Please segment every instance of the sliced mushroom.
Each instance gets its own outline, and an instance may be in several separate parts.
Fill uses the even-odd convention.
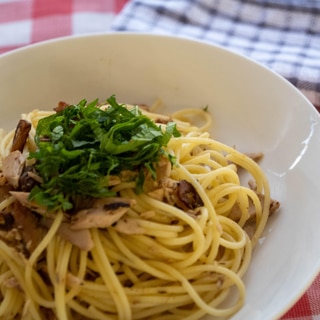
[[[181,180],[178,184],[178,186],[176,194],[176,205],[180,208],[186,211],[190,209],[195,209],[195,208],[203,206],[203,202],[201,198],[195,189],[192,184],[185,180]]]
[[[14,201],[5,211],[0,213],[0,239],[27,257],[31,254],[41,241],[46,231],[40,224],[40,219],[30,210],[22,205],[18,201]]]
[[[59,227],[57,231],[57,234],[66,241],[67,241],[78,247],[82,250],[87,251],[91,250],[94,246],[94,244],[89,230],[87,229],[79,230],[75,230],[71,229],[71,225],[70,224],[66,222],[62,222]],[[43,223],[49,229],[53,222],[53,219],[45,219],[44,218]]]
[[[231,210],[228,216],[228,217],[234,221],[238,222],[241,218],[242,214],[242,212],[238,204],[236,203]],[[249,199],[248,215],[247,220],[251,219],[255,220],[256,214],[256,209],[251,199]],[[270,202],[269,212],[269,216],[270,216],[277,211],[280,207],[280,202],[276,200],[271,199]],[[264,202],[264,195],[258,195],[259,198],[262,206],[263,206]]]
[[[243,213],[242,212],[238,203],[235,203],[235,204],[232,208],[228,216],[228,217],[234,221],[238,222],[241,218]],[[255,205],[253,203],[251,199],[252,198],[249,198],[248,215],[246,218],[248,219],[251,217],[255,217],[256,211]]]
[[[261,203],[263,207],[265,196],[259,192],[257,192],[257,188],[256,183],[254,180],[249,180],[248,183],[249,187],[254,191],[256,192],[261,202]],[[280,202],[271,198],[270,201],[269,211],[269,215],[271,215],[277,211],[280,207]]]
[[[16,128],[12,144],[10,152],[11,151],[18,151],[22,152],[28,138],[29,133],[31,129],[31,123],[23,119],[21,119],[18,123],[17,127]]]
[[[30,193],[29,192],[11,191],[10,194],[16,198],[22,205],[28,208],[32,211],[33,211],[42,215],[46,215],[47,213],[48,212],[46,207],[38,204],[34,201],[30,201],[29,198]]]
[[[144,232],[144,230],[138,223],[135,219],[126,218],[122,218],[118,220],[114,227],[115,230],[121,233],[128,234],[143,234]]]
[[[29,209],[25,207],[21,204],[19,202],[15,201],[12,206],[11,213],[14,219],[14,225],[20,232],[24,243],[28,252],[33,252],[34,250],[42,240],[45,233],[45,229],[41,226],[38,218]]]
[[[56,107],[52,109],[56,112],[58,112],[62,111],[70,105],[70,104],[67,103],[63,101],[59,101]]]
[[[91,208],[80,210],[77,214],[72,217],[72,221],[70,227],[71,229],[76,230],[86,229],[93,228],[106,228],[110,226],[116,222],[128,211],[130,207],[134,202],[133,200],[120,198],[116,197],[110,197],[96,200]]]
[[[87,251],[91,250],[94,246],[93,240],[92,240],[90,232],[88,229],[76,230],[72,229],[70,224],[62,222],[57,232],[62,238],[78,247],[82,250]]]
[[[243,228],[247,233],[250,239],[252,238],[256,229],[256,208],[251,198],[249,198],[248,216]],[[241,219],[242,213],[242,212],[238,204],[236,203],[231,210],[228,216],[228,217],[236,222],[237,222]],[[250,188],[256,193],[260,201],[262,208],[264,205],[265,198],[264,194],[257,192],[257,189],[255,181],[251,180],[248,183]],[[276,200],[272,199],[270,199],[269,212],[269,216],[270,216],[276,212],[280,207],[280,202]]]
[[[35,166],[25,166],[20,176],[19,181],[19,189],[22,191],[28,192],[32,190],[33,187],[43,182],[43,179],[39,176],[34,167]]]
[[[18,150],[11,152],[8,156],[3,159],[2,167],[3,175],[6,179],[8,183],[14,187],[15,189],[18,188],[19,184],[19,180],[24,168],[26,159],[24,155]]]

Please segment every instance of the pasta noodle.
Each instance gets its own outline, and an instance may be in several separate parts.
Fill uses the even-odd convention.
[[[245,301],[245,287],[242,278],[249,266],[252,252],[266,225],[269,215],[271,201],[268,181],[258,164],[248,156],[212,138],[207,131],[211,125],[211,118],[207,111],[190,109],[187,113],[192,116],[186,119],[184,111],[171,115],[170,119],[176,122],[178,130],[183,134],[179,137],[172,137],[166,147],[166,152],[175,157],[175,163],[171,168],[167,183],[185,181],[200,198],[202,204],[187,210],[170,203],[170,195],[164,200],[150,192],[136,193],[134,181],[123,181],[110,188],[122,198],[129,199],[134,203],[125,214],[125,223],[130,222],[135,231],[125,232],[113,225],[107,228],[89,228],[94,247],[89,250],[83,250],[60,236],[58,232],[66,217],[60,209],[46,228],[46,232],[30,255],[23,254],[4,238],[7,231],[0,228],[0,319],[125,319],[162,319],[166,320],[187,319],[199,319],[207,314],[216,317],[229,317],[240,309]],[[36,149],[34,138],[38,120],[53,113],[36,110],[21,116],[33,125],[22,153],[26,154]],[[2,136],[0,145],[1,165],[4,158],[9,155],[14,134],[14,130]],[[242,185],[239,173],[240,167],[248,173],[255,182],[256,189]],[[12,194],[0,203],[1,212],[17,201]],[[155,121],[163,117],[152,111],[141,109],[144,114]],[[188,119],[194,116],[203,119],[201,127],[191,124]],[[239,212],[239,218],[231,218],[236,206]],[[167,185],[162,192],[166,195],[171,185]],[[165,127],[164,120],[158,124]],[[254,215],[248,210],[253,207]],[[246,231],[251,228],[253,232]]]

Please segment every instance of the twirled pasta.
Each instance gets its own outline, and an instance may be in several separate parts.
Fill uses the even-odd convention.
[[[57,231],[64,218],[63,212],[58,212],[44,236],[33,252],[27,257],[19,252],[5,240],[5,230],[0,232],[0,319],[43,319],[48,317],[59,319],[198,319],[207,314],[216,317],[229,317],[243,306],[245,299],[245,288],[242,278],[250,263],[252,250],[266,226],[271,201],[268,181],[258,164],[246,155],[210,137],[207,131],[211,120],[205,110],[189,111],[189,113],[197,112],[204,117],[205,126],[199,128],[187,122],[182,113],[173,114],[171,118],[175,121],[182,136],[170,139],[166,151],[175,157],[176,164],[171,169],[169,179],[173,181],[188,181],[200,197],[203,205],[188,211],[156,198],[150,193],[135,194],[135,182],[123,182],[111,188],[121,197],[134,200],[135,204],[127,211],[125,218],[138,228],[139,232],[125,233],[112,226],[106,229],[96,228],[89,229],[95,247],[88,251],[82,250],[59,236]],[[33,139],[38,120],[52,113],[36,110],[21,117],[33,124],[23,153],[36,149]],[[2,135],[0,153],[2,159],[9,154],[14,131]],[[257,185],[255,190],[242,185],[238,172],[239,166],[248,172]],[[250,206],[254,208],[254,231],[250,238],[245,229],[252,215],[249,211]],[[16,200],[11,195],[0,203],[2,212]],[[237,299],[222,307],[222,303],[228,300],[233,290],[237,291]],[[156,122],[160,116],[150,111],[142,111]],[[229,216],[236,206],[241,215],[236,219]]]

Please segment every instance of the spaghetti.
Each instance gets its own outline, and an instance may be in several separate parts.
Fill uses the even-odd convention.
[[[229,317],[243,306],[245,299],[245,288],[242,278],[250,263],[252,250],[265,228],[270,212],[271,202],[268,181],[258,164],[246,155],[210,137],[207,131],[211,124],[209,114],[205,110],[188,111],[204,118],[204,125],[200,128],[189,122],[179,113],[166,117],[141,108],[142,113],[163,127],[167,126],[167,119],[174,121],[181,133],[181,137],[172,137],[164,150],[174,158],[174,164],[159,166],[156,179],[146,176],[143,193],[136,193],[135,179],[122,179],[109,188],[120,198],[130,200],[130,206],[122,217],[107,228],[97,227],[88,228],[93,246],[84,250],[58,233],[66,222],[66,213],[60,210],[54,215],[50,214],[40,219],[41,223],[46,219],[51,222],[42,224],[40,240],[27,254],[15,246],[16,242],[6,239],[7,235],[15,232],[19,235],[19,230],[0,228],[0,319],[109,319],[199,319],[207,314],[216,317]],[[34,138],[38,120],[53,114],[36,110],[21,117],[32,124],[23,154],[36,150]],[[9,155],[14,131],[2,136],[0,147],[2,161]],[[242,186],[238,172],[240,167],[248,172],[255,182],[255,188]],[[3,213],[8,212],[17,199],[10,192],[0,204]],[[164,167],[166,174],[161,176]],[[186,195],[191,197],[188,203]]]

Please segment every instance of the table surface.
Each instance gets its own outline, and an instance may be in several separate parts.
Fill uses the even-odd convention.
[[[34,43],[63,36],[109,31],[113,21],[118,16],[129,1],[129,0],[39,0],[0,0],[0,54]],[[320,319],[320,274],[305,293],[287,313],[281,318],[287,320],[295,320]]]

